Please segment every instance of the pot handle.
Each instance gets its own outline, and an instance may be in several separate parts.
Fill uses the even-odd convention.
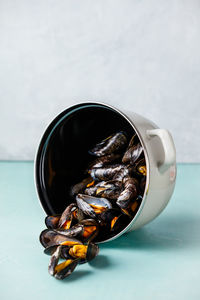
[[[165,129],[154,129],[146,131],[148,138],[151,138],[156,136],[159,137],[160,141],[161,141],[164,153],[164,158],[162,162],[158,162],[158,168],[161,173],[164,173],[171,165],[175,164],[176,160],[176,151],[172,136],[171,135],[169,131]]]

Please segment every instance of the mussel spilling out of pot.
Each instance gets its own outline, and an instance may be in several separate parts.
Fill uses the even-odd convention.
[[[48,270],[51,275],[58,279],[63,279],[69,276],[74,270],[78,264],[82,264],[90,261],[98,255],[99,247],[95,242],[104,241],[109,239],[115,236],[127,227],[136,215],[142,201],[145,188],[147,171],[143,148],[136,133],[133,135],[129,142],[125,132],[121,131],[111,135],[98,143],[88,152],[96,158],[90,162],[85,171],[86,177],[80,182],[71,187],[71,192],[74,202],[67,206],[61,215],[46,216],[45,221],[47,229],[43,230],[40,235],[40,241],[45,249],[44,253],[51,256]],[[59,262],[61,258],[62,262]]]

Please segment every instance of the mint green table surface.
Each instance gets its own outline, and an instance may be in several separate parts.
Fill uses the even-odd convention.
[[[200,165],[194,164],[184,164],[178,165],[178,172],[176,189],[168,206],[162,214],[155,220],[141,229],[127,234],[111,242],[100,245],[100,254],[92,263],[79,266],[71,276],[62,281],[57,280],[49,275],[47,271],[49,256],[43,255],[43,249],[38,240],[39,233],[44,227],[44,219],[45,215],[38,202],[34,186],[33,175],[33,162],[0,162],[0,235],[1,239],[0,248],[0,300],[25,299],[31,300],[42,299],[54,300],[91,299],[152,299],[167,300],[174,299],[178,300],[189,299],[193,300],[200,299],[200,199],[199,195],[200,185]]]

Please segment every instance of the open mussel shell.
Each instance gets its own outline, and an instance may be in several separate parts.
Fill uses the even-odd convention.
[[[93,219],[85,219],[80,222],[81,223],[79,224],[83,226],[83,230],[81,235],[82,235],[81,237],[84,242],[88,242],[91,241],[98,235],[99,231],[99,224]]]
[[[104,198],[100,198],[86,195],[82,194],[78,194],[78,197],[82,199],[83,201],[87,203],[93,207],[98,206],[96,207],[101,207],[103,208],[108,209],[112,208],[112,204],[111,203],[108,199]]]
[[[101,219],[105,225],[107,229],[107,231],[115,232],[123,229],[127,223],[128,224],[130,221],[130,217],[129,219],[126,215],[122,214],[121,210],[115,209],[111,209],[106,211],[101,214]]]
[[[87,202],[83,200],[81,195],[83,194],[78,194],[76,197],[77,204],[80,209],[81,210],[82,210],[84,214],[90,216],[92,218],[96,218],[96,214],[94,210]]]
[[[123,208],[121,209],[123,213],[124,214],[132,218],[135,216],[139,208],[143,198],[140,194],[139,196],[130,203],[128,208],[124,209]]]
[[[93,187],[89,187],[84,190],[84,194],[91,196],[95,196],[96,195],[97,187],[98,186],[91,186]]]
[[[99,253],[99,249],[98,245],[97,245],[93,243],[88,243],[90,244],[76,246],[69,248],[63,248],[61,251],[61,255],[66,259],[79,259],[79,264],[82,264],[90,261],[95,258],[98,254]],[[75,252],[73,254],[73,248],[76,250],[75,248],[82,248],[82,250],[84,254],[81,256]],[[81,249],[78,250],[81,251]]]
[[[116,152],[121,149],[125,146],[127,142],[127,138],[125,133],[121,131],[111,135],[97,144],[96,144],[94,148],[89,151],[90,154],[97,156],[102,156]]]
[[[59,227],[63,227],[67,221],[72,220],[72,213],[77,207],[76,203],[71,203],[71,204],[67,206],[67,207],[62,214],[59,221],[58,226]]]
[[[71,188],[71,192],[72,196],[73,196],[81,192],[82,192],[83,189],[86,188],[87,185],[93,181],[93,180],[90,176],[84,179],[80,182],[76,184]]]
[[[52,254],[51,257],[48,268],[48,270],[50,274],[51,275],[53,276],[55,272],[55,268],[57,265],[60,257],[61,247],[63,246],[58,246]]]
[[[54,277],[57,279],[63,279],[69,276],[73,272],[76,267],[78,263],[79,259],[72,260],[70,259],[68,260],[67,260],[56,266],[55,271]]]
[[[89,243],[86,256],[86,262],[88,262],[95,258],[98,254],[99,253],[99,249],[98,245],[93,243]],[[81,263],[83,263],[82,261]]]
[[[60,258],[65,259],[69,259],[73,258],[69,255],[69,252],[70,246],[65,246],[59,245],[61,246],[55,245],[54,246],[50,246],[44,249],[44,253],[47,255],[51,255],[49,256],[53,255],[53,254],[56,250],[59,246],[60,248]]]
[[[44,253],[47,255],[52,256],[54,252],[55,252],[58,247],[60,247],[60,258],[65,259],[70,259],[71,257],[68,253],[68,252],[70,248],[70,246],[63,246],[65,245],[61,246],[63,245],[57,246],[59,245],[53,245],[55,246],[50,246],[44,249]]]
[[[55,245],[47,247],[44,249],[44,253],[47,255],[50,255],[51,256],[56,250],[58,246],[59,245]]]
[[[83,212],[82,211],[82,210],[77,207],[76,210],[73,211],[73,220],[77,222],[78,222],[82,221],[85,217]]]
[[[120,231],[127,226],[130,221],[130,218],[127,216],[123,214],[120,215],[112,220],[111,223],[111,232],[118,232]]]
[[[114,183],[114,180],[111,184],[111,182],[105,183],[101,185],[98,186],[96,192],[96,196],[100,197],[104,197],[112,200],[117,199],[120,193],[120,189],[119,185]]]
[[[71,238],[58,233],[53,230],[49,229],[45,229],[47,230],[42,231],[39,238],[40,242],[45,248],[48,247],[57,245],[61,245],[72,246],[78,244],[78,245],[82,244],[82,242],[74,238]]]
[[[118,195],[120,190],[119,186],[118,181],[113,181],[109,180],[111,181],[103,181],[99,182],[93,186],[91,187],[89,187],[84,190],[84,194],[91,196],[96,196],[105,198],[110,199],[116,199]]]
[[[144,158],[141,159],[136,163],[135,170],[137,173],[137,174],[141,175],[146,176],[147,171],[146,168],[146,163]]]
[[[57,228],[59,229],[54,229],[55,232],[59,234],[61,234],[65,236],[70,238],[77,237],[81,236],[84,228],[83,229],[83,225],[82,225],[79,224],[75,225],[72,227],[66,230],[61,229]]]
[[[118,209],[109,209],[106,211],[102,212],[99,219],[105,224],[108,224],[106,225],[110,226],[110,224],[113,219],[113,218],[118,217],[121,213],[122,212]]]
[[[56,228],[58,225],[58,223],[60,219],[60,215],[56,215],[54,216],[47,216],[45,219],[45,224],[47,228],[52,229]]]
[[[78,206],[85,214],[90,216],[90,217],[94,218],[103,211],[108,209],[112,208],[112,205],[110,201],[105,198],[99,198],[92,196],[82,194],[78,194],[76,197],[76,199]]]

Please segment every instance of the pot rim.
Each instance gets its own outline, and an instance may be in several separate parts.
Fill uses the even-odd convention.
[[[103,241],[97,242],[97,244],[99,244],[107,242],[114,240],[119,237],[123,234],[129,231],[129,230],[134,224],[140,215],[145,204],[147,199],[148,189],[149,191],[150,173],[150,169],[149,158],[148,154],[143,138],[135,125],[133,121],[131,121],[127,115],[120,110],[106,103],[102,102],[90,101],[86,101],[88,102],[80,102],[76,104],[70,106],[56,114],[52,121],[48,123],[41,135],[39,141],[38,145],[35,152],[34,163],[34,182],[35,188],[39,202],[40,205],[43,211],[46,213],[46,212],[42,204],[37,185],[36,175],[37,169],[37,164],[36,164],[38,156],[40,151],[39,150],[43,139],[53,121],[61,115],[64,111],[68,109],[72,109],[79,106],[79,107],[87,105],[101,105],[107,107],[120,114],[131,125],[136,133],[141,143],[144,150],[144,154],[145,158],[147,172],[146,177],[146,181],[145,188],[143,196],[142,201],[136,214],[130,222],[124,229],[114,236],[110,238]],[[62,120],[58,120],[59,123]]]

